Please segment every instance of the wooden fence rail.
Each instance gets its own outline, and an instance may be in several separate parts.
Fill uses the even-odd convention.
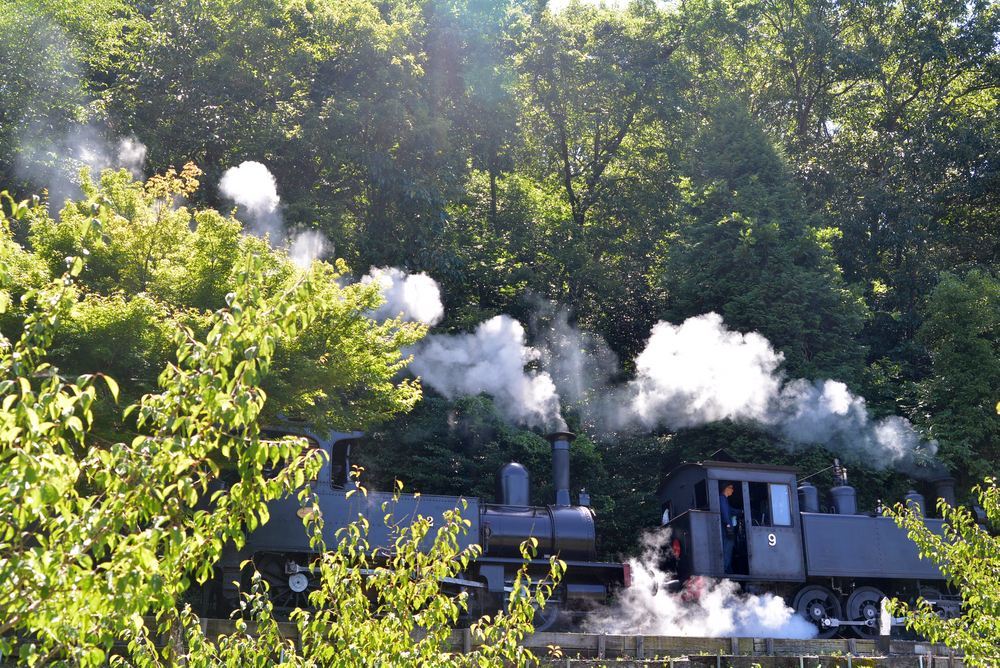
[[[633,666],[644,668],[849,668],[962,668],[962,659],[946,646],[932,643],[892,640],[887,653],[877,648],[875,641],[858,639],[796,640],[748,638],[702,638],[636,635],[614,635],[583,633],[536,633],[526,638],[523,644],[545,659],[543,665],[573,668],[588,668],[606,665],[621,668]],[[455,652],[471,652],[477,646],[469,629],[454,629],[449,642]],[[225,619],[202,619],[202,627],[208,637],[235,632],[233,621]],[[279,624],[283,636],[292,638],[296,636],[295,625]],[[559,647],[559,659],[551,658],[550,647]]]

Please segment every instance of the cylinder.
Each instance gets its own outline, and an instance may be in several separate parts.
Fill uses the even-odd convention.
[[[923,515],[925,514],[925,500],[923,496],[914,490],[910,489],[904,497],[904,504],[909,508],[915,509],[918,514]]]
[[[810,483],[804,483],[798,487],[799,509],[802,512],[818,513],[820,511],[819,506],[819,493],[817,488]]]
[[[524,466],[516,462],[510,462],[502,467],[498,472],[496,478],[496,502],[501,505],[514,506],[530,506],[530,480],[529,473]]]
[[[575,438],[575,434],[568,432],[554,432],[547,437],[552,446],[552,466],[553,484],[555,488],[555,506],[570,506],[570,471],[569,454],[570,444]]]
[[[831,499],[836,513],[844,515],[853,515],[857,514],[856,490],[851,486],[847,485],[840,485],[830,489]]]
[[[956,505],[955,490],[955,479],[951,477],[944,477],[934,481],[936,498],[943,501],[953,508]]]

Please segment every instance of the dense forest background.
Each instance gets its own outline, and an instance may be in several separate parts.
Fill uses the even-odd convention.
[[[1000,286],[997,231],[1000,208],[1000,5],[985,0],[725,0],[639,1],[617,8],[509,0],[0,0],[0,185],[18,198],[41,194],[58,211],[80,166],[116,166],[116,157],[145,145],[139,177],[194,162],[204,171],[193,204],[231,210],[216,186],[224,171],[247,160],[262,161],[275,176],[288,230],[318,229],[358,276],[376,265],[427,273],[441,285],[446,317],[433,331],[460,332],[503,312],[527,324],[531,340],[559,316],[608,342],[626,379],[654,324],[716,311],[731,330],[762,333],[782,354],[789,377],[844,380],[875,415],[903,415],[939,444],[939,459],[958,476],[962,489],[996,470],[1000,448]],[[408,487],[431,493],[493,495],[493,472],[512,457],[532,469],[536,503],[550,497],[548,444],[538,434],[505,421],[487,396],[447,399],[424,387],[424,401],[390,423],[365,415],[370,437],[359,455],[376,485],[400,476]],[[594,499],[605,554],[626,550],[661,514],[652,492],[670,465],[724,448],[739,459],[795,464],[807,473],[827,467],[831,455],[819,449],[789,452],[772,434],[735,422],[644,434],[600,434],[568,400],[563,414],[580,436],[573,457],[573,488],[586,487]],[[97,325],[66,334],[63,364],[107,368],[121,379],[148,380],[166,352],[161,316],[145,296],[157,282],[109,271],[106,302],[91,304]],[[852,473],[864,504],[897,499],[912,482],[897,473],[861,467]],[[57,234],[36,229],[21,236],[56,267],[63,255]],[[178,233],[155,223],[124,244],[169,245]],[[186,305],[215,308],[179,277],[162,275],[162,290],[183,290]]]

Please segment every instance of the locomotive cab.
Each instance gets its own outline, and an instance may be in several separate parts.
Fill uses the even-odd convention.
[[[749,465],[728,461],[707,461],[683,464],[668,475],[657,492],[664,514],[664,525],[670,529],[668,561],[681,578],[702,575],[739,580],[803,581],[805,577],[798,500],[795,494],[796,470],[790,467]],[[727,573],[727,553],[731,549],[731,563]],[[726,497],[725,490],[731,484],[733,492]],[[729,523],[724,522],[728,504]]]

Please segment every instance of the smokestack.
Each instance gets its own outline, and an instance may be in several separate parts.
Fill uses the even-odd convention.
[[[953,507],[956,505],[955,488],[955,479],[951,477],[944,477],[933,481],[935,489],[935,498],[944,500],[949,506]]]
[[[552,446],[552,468],[553,482],[556,494],[555,506],[570,506],[570,476],[569,453],[570,443],[576,438],[575,434],[568,432],[555,432],[546,436]]]

